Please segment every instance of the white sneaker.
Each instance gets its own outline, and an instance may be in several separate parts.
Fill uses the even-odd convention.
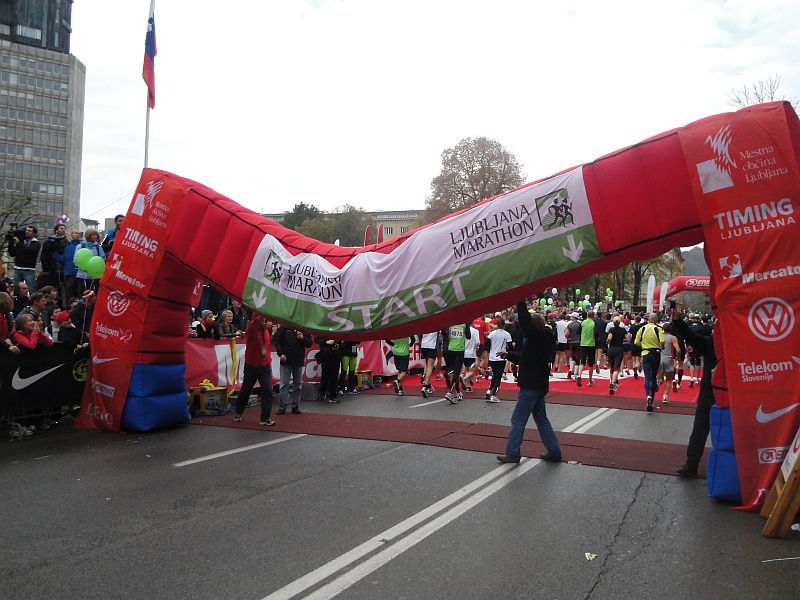
[[[487,402],[492,403],[499,403],[500,401],[497,397],[493,395],[487,401]]]
[[[448,392],[447,394],[446,392],[445,398],[452,404],[456,404],[457,402],[457,400],[452,393]]]

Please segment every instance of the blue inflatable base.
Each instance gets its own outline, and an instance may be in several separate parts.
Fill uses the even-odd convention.
[[[133,370],[122,417],[121,429],[126,431],[147,432],[189,422],[188,396],[185,386],[185,365],[164,365],[136,364]]]
[[[711,409],[710,427],[712,442],[712,448],[709,454],[707,469],[707,484],[709,496],[716,499],[741,503],[741,496],[736,457],[734,451],[733,434],[730,413],[729,409],[722,409],[714,405]]]

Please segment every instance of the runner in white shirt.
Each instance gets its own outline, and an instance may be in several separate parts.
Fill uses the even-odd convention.
[[[420,335],[420,347],[421,357],[425,362],[425,366],[423,376],[421,394],[426,398],[433,393],[434,389],[430,384],[430,381],[437,355],[437,346],[439,331],[427,333]]]
[[[487,336],[487,340],[489,344],[489,363],[492,370],[492,378],[489,389],[486,394],[486,402],[498,403],[499,401],[496,396],[497,390],[499,389],[506,363],[507,347],[512,341],[511,335],[503,329],[503,322],[492,321],[490,325],[493,329]]]
[[[558,373],[562,364],[567,366],[568,362],[567,354],[568,346],[568,336],[567,327],[569,322],[564,314],[562,314],[556,323],[557,334],[556,355],[553,367],[553,372]]]

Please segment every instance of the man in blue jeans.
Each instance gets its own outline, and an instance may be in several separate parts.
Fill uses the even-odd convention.
[[[549,389],[550,359],[555,343],[555,334],[539,314],[531,315],[524,300],[520,302],[516,306],[520,328],[524,335],[522,354],[520,359],[518,384],[520,390],[511,420],[511,425],[505,454],[497,456],[497,460],[502,463],[519,463],[524,432],[528,419],[532,415],[546,452],[541,454],[539,458],[546,461],[561,462],[562,458],[560,446],[552,426],[546,414],[545,397]]]
[[[654,406],[654,398],[658,390],[656,375],[659,367],[661,350],[664,346],[665,339],[663,330],[658,324],[658,313],[652,313],[649,317],[646,325],[638,330],[633,343],[642,349],[642,365],[645,379],[644,383],[646,398],[646,412],[653,412]]]
[[[305,349],[312,346],[312,337],[296,329],[280,326],[276,332],[274,338],[275,348],[280,360],[280,393],[279,407],[277,411],[278,416],[284,414],[289,403],[289,383],[291,378],[292,392],[292,413],[301,414],[299,403],[302,391],[302,382],[305,363]]]

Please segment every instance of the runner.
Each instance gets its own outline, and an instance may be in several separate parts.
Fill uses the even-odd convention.
[[[455,404],[463,398],[462,394],[463,380],[461,372],[464,362],[464,357],[466,341],[471,335],[471,328],[464,324],[452,325],[444,331],[445,335],[444,344],[447,349],[448,381],[450,385],[449,389],[445,397],[451,404]]]
[[[430,384],[432,374],[437,355],[437,347],[439,332],[435,332],[425,333],[420,336],[421,356],[425,363],[422,379],[422,385],[421,392],[423,397],[428,398],[434,392],[434,388]]]
[[[553,373],[559,373],[562,366],[568,365],[568,358],[570,355],[568,348],[567,328],[569,323],[565,314],[561,312],[561,314],[556,322],[557,340],[556,347],[556,357],[553,366]]]
[[[479,355],[479,347],[480,335],[478,329],[471,325],[470,330],[470,335],[466,341],[464,355],[464,362],[465,372],[461,379],[464,386],[464,392],[469,393],[473,391],[473,379],[477,365],[477,359]]]
[[[494,403],[500,402],[496,395],[501,383],[506,363],[507,347],[512,341],[509,333],[503,329],[504,322],[499,319],[493,321],[490,325],[493,329],[486,338],[489,345],[489,363],[492,370],[492,378],[489,389],[487,390],[485,398],[487,402]]]
[[[646,411],[653,412],[653,400],[658,388],[656,377],[660,362],[661,350],[664,345],[664,337],[663,330],[658,324],[658,315],[653,312],[649,317],[647,324],[639,329],[634,340],[634,344],[641,348],[644,379],[644,385],[646,396]]]
[[[580,345],[580,359],[576,379],[577,387],[582,387],[582,372],[585,364],[588,368],[588,386],[594,385],[593,374],[593,368],[595,365],[595,330],[596,324],[593,311],[589,311],[585,319],[581,322]]]
[[[397,376],[393,383],[397,396],[404,396],[405,394],[403,387],[403,380],[409,373],[409,366],[410,348],[415,342],[415,337],[409,337],[392,340],[386,340],[386,343],[393,347],[394,364],[398,372]]]
[[[608,357],[610,373],[609,394],[613,396],[618,387],[618,382],[620,369],[624,353],[624,346],[625,342],[630,340],[630,335],[620,322],[620,318],[617,315],[613,320],[611,329],[607,335]]]
[[[641,347],[632,343],[631,348],[631,356],[633,363],[632,365],[634,378],[638,379],[641,369],[642,351]],[[631,340],[635,340],[638,332],[644,325],[642,321],[642,316],[636,315],[633,323],[629,328],[629,332],[631,336]]]
[[[576,368],[580,357],[581,323],[578,321],[579,315],[576,311],[570,314],[570,321],[567,326],[567,331],[566,335],[568,340],[569,362],[570,369],[568,375],[568,379],[573,379],[576,374]]]
[[[474,319],[472,325],[479,333],[479,344],[476,350],[476,364],[473,370],[477,372],[475,376],[476,381],[482,377],[483,371],[488,366],[488,349],[486,340],[486,336],[490,330],[489,324],[484,317]]]
[[[681,351],[677,337],[671,334],[671,329],[669,324],[664,324],[662,328],[664,333],[664,346],[661,350],[660,357],[660,363],[657,374],[657,382],[663,381],[665,385],[662,399],[662,403],[666,404],[669,400],[669,393],[671,386],[674,382],[676,367],[676,361],[680,359]]]

